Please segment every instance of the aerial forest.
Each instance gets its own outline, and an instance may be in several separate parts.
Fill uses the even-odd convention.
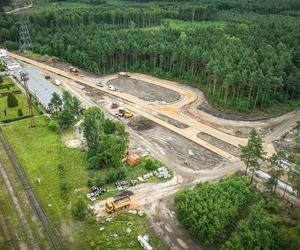
[[[299,1],[293,0],[263,1],[255,0],[245,1],[232,0],[168,1],[121,1],[116,5],[108,3],[87,8],[48,10],[26,14],[33,45],[33,52],[44,55],[56,56],[63,60],[100,75],[121,71],[137,71],[193,85],[204,91],[212,106],[246,112],[264,110],[277,104],[299,105],[300,89],[300,6]],[[0,35],[2,43],[10,50],[19,50],[18,28],[16,24],[17,17],[1,13],[0,18]]]

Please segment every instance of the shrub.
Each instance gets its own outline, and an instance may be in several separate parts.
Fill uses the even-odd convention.
[[[63,110],[59,115],[58,120],[58,124],[60,128],[65,129],[69,128],[75,121],[75,118],[73,114],[68,110]]]
[[[123,179],[127,176],[127,169],[124,167],[120,167],[115,169],[113,168],[109,170],[105,179],[105,182],[108,184],[118,180]]]
[[[4,82],[2,81],[4,81],[2,76],[0,74],[0,84]]]
[[[89,224],[93,224],[95,221],[95,217],[93,215],[89,214],[87,218],[87,223]]]
[[[65,169],[63,165],[62,164],[58,164],[58,171],[60,176],[63,177],[65,174]]]
[[[59,185],[60,193],[62,198],[66,198],[67,196],[68,191],[69,187],[67,180],[64,178],[63,177],[60,181]]]
[[[74,204],[72,208],[72,213],[75,218],[79,220],[83,220],[84,219],[86,214],[85,213],[85,203],[83,199],[81,198],[77,199],[74,203]]]
[[[18,109],[18,116],[23,116],[23,112],[22,109]]]
[[[104,186],[105,182],[105,180],[99,175],[97,175],[94,182],[95,186],[100,187]]]
[[[57,132],[58,130],[58,125],[56,121],[52,120],[50,120],[47,125],[50,130],[53,131]]]
[[[90,189],[93,185],[94,187],[94,180],[92,178],[88,178],[87,183],[87,185]]]
[[[145,158],[143,161],[144,166],[146,170],[152,171],[157,169],[159,166],[159,162],[154,159],[150,158]]]
[[[7,98],[7,106],[10,107],[17,107],[18,105],[18,101],[14,94],[10,93],[8,93]]]

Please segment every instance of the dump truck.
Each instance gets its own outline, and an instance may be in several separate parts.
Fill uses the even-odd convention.
[[[119,112],[118,116],[121,117],[129,118],[133,117],[133,113],[130,111],[121,107],[119,110]]]
[[[109,201],[106,202],[106,207],[105,209],[107,213],[112,213],[118,210],[119,210],[130,207],[131,201],[130,197],[126,195],[126,196],[116,198],[116,199]]]

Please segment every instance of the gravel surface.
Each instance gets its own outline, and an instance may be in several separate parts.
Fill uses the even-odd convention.
[[[160,150],[162,154],[168,154],[169,158],[173,157],[180,160],[183,164],[186,160],[186,166],[193,169],[201,169],[212,168],[223,165],[227,160],[215,153],[189,140],[184,137],[177,134],[149,120],[142,117],[135,117],[127,124],[134,130],[152,144],[152,145]]]
[[[132,78],[122,77],[112,80],[111,80],[107,83],[110,87],[110,85],[116,86],[119,91],[128,93],[141,99],[145,101],[151,102],[168,103],[174,102],[180,99],[180,94],[172,90],[150,83],[135,79]]]
[[[237,157],[239,157],[239,148],[231,144],[217,138],[206,133],[202,132],[201,131],[198,135],[197,134],[198,138],[202,139],[219,148]]]

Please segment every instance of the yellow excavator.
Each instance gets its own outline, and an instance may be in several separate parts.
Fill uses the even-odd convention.
[[[133,113],[130,111],[121,107],[119,110],[119,116],[122,117],[129,118],[133,117]]]

